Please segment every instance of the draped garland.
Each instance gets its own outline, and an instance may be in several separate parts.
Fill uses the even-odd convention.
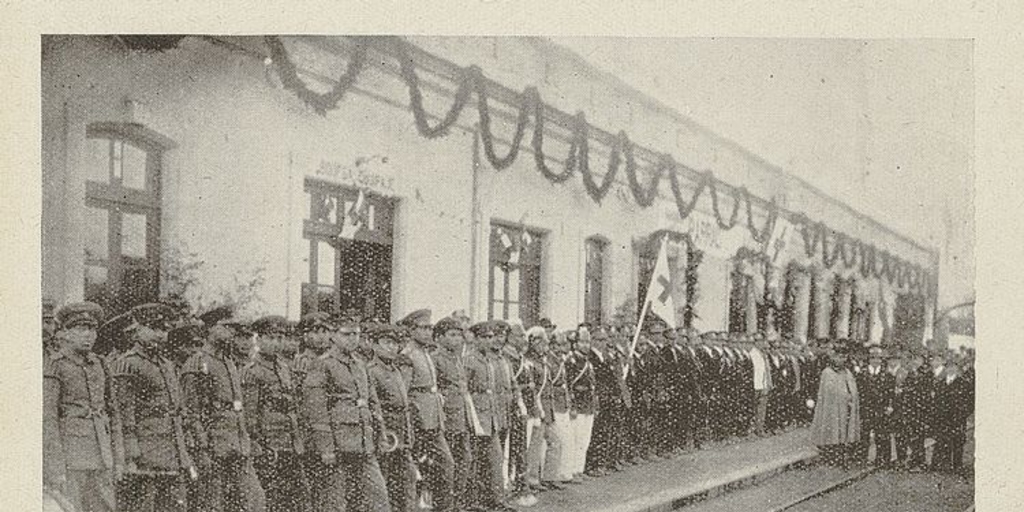
[[[337,108],[340,101],[365,67],[368,46],[381,45],[397,58],[400,76],[407,86],[410,105],[418,132],[428,139],[443,138],[456,123],[472,96],[476,94],[481,140],[485,156],[494,169],[501,171],[511,166],[518,156],[531,117],[534,125],[531,142],[536,169],[552,183],[564,183],[579,171],[585,190],[592,200],[599,203],[607,196],[620,170],[625,172],[631,195],[639,206],[646,209],[655,203],[662,178],[667,176],[680,219],[688,219],[705,190],[710,194],[712,211],[719,227],[729,231],[738,224],[741,208],[746,207],[746,226],[755,242],[762,243],[768,240],[779,216],[779,208],[774,197],[768,203],[764,226],[756,226],[753,213],[753,197],[745,187],[732,187],[717,179],[710,170],[698,173],[692,194],[686,198],[678,178],[681,171],[696,172],[678,163],[670,154],[660,154],[650,171],[647,184],[642,184],[635,153],[635,146],[624,131],[618,132],[612,145],[607,169],[599,181],[590,167],[589,125],[583,112],[578,112],[573,118],[569,149],[561,170],[550,169],[544,147],[546,108],[536,87],[528,87],[518,94],[516,122],[508,153],[502,157],[496,153],[486,79],[481,69],[475,65],[459,68],[455,78],[456,88],[451,106],[435,125],[430,125],[415,64],[407,43],[396,37],[355,37],[353,50],[347,67],[329,91],[323,94],[312,91],[298,77],[298,72],[279,36],[267,36],[265,40],[283,85],[321,116]],[[821,245],[821,256],[826,268],[832,268],[838,260],[851,269],[860,263],[860,273],[866,277],[874,276],[925,295],[934,295],[938,281],[921,266],[910,264],[885,251],[828,228],[824,223],[812,221],[803,214],[796,214],[795,223],[799,225],[807,257],[814,257]],[[720,187],[731,188],[731,210],[727,217],[722,213]]]

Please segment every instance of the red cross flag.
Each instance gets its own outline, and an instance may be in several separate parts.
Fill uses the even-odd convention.
[[[667,256],[667,240],[663,240],[658,255],[655,267],[648,287],[645,302],[648,309],[667,323],[672,329],[676,329],[676,315],[672,295],[672,285]]]
[[[662,319],[671,328],[676,330],[676,320],[674,303],[672,297],[672,284],[667,255],[667,236],[662,239],[655,266],[646,294],[644,305],[636,327],[635,332],[630,348],[629,359],[633,357],[645,318],[648,312],[652,312]],[[629,364],[624,370],[624,376],[628,375]]]

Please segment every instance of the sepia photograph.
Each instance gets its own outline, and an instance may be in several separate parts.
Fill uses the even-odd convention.
[[[974,511],[975,495],[975,43],[967,38],[623,37],[244,34],[51,33],[40,36],[41,242],[42,348],[42,503],[46,512],[481,512]]]

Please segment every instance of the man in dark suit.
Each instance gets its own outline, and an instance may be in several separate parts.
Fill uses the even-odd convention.
[[[873,434],[876,450],[875,465],[887,465],[891,458],[891,448],[888,428],[889,418],[894,410],[895,376],[886,371],[882,364],[883,356],[881,347],[876,346],[869,349],[868,365],[856,375],[860,400],[861,440],[857,448],[856,459],[867,461]]]
[[[967,419],[973,411],[973,385],[962,373],[961,369],[953,357],[947,357],[943,372],[936,377],[935,385],[934,437],[936,442],[933,454],[933,468],[937,470],[958,473],[963,472],[963,453],[966,440]]]

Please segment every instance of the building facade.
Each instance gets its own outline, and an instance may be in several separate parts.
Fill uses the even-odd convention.
[[[474,318],[521,318],[527,325],[547,316],[560,326],[635,318],[660,244],[667,243],[673,279],[665,285],[675,304],[678,322],[705,331],[767,331],[802,340],[826,336],[920,341],[929,338],[937,285],[937,252],[893,232],[596,69],[568,50],[536,38],[171,37],[157,42],[129,36],[45,36],[42,56],[43,202],[43,296],[58,302],[92,298],[113,311],[170,294],[181,294],[199,309],[231,302],[249,316],[277,313],[296,318],[307,311],[355,309],[366,315],[390,320],[425,306],[440,314],[463,309]],[[620,171],[605,193],[597,191],[613,160],[626,169],[619,131],[635,145],[636,183]],[[674,157],[677,188],[664,177],[646,207],[638,204],[637,193],[650,185],[663,153]],[[533,135],[537,124],[520,92],[532,86],[545,106],[542,147]],[[584,113],[591,185],[582,177],[578,111]],[[487,127],[480,112],[480,89],[488,96]],[[516,158],[492,165],[516,146]],[[432,134],[430,128],[448,120],[451,127]],[[445,117],[451,106],[462,103],[461,114]],[[425,114],[419,127],[409,109]],[[538,172],[538,146],[547,172]],[[515,136],[521,106],[523,133]]]

